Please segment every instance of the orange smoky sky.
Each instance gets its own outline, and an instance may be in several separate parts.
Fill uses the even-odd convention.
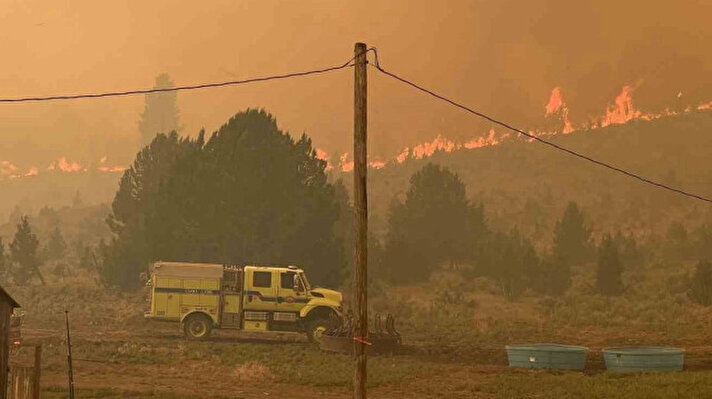
[[[320,0],[280,1],[100,1],[74,0],[69,2],[0,0],[0,97],[80,93],[152,87],[155,76],[166,71],[178,85],[246,78],[340,64],[351,57],[356,40],[378,47],[381,63],[390,70],[474,107],[529,130],[542,123],[553,87],[558,87],[573,125],[604,114],[624,86],[629,86],[636,106],[649,113],[712,101],[712,1],[578,1],[562,0],[334,1]],[[37,166],[41,171],[61,157],[84,164],[108,157],[108,165],[128,164],[139,143],[138,120],[145,98],[136,97],[42,103],[0,104],[0,158],[24,170]],[[263,107],[275,115],[281,128],[295,134],[307,133],[335,162],[352,147],[352,69],[322,75],[244,86],[178,93],[182,133],[194,135],[203,127],[211,133],[234,113],[248,107]],[[373,159],[386,159],[439,136],[464,143],[476,137],[490,138],[490,126],[370,70],[369,124],[370,152]]]

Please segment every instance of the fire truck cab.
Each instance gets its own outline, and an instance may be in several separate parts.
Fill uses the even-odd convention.
[[[310,341],[318,340],[334,319],[342,316],[342,293],[333,290],[311,287],[304,271],[296,266],[243,266],[197,263],[167,262],[154,262],[147,286],[151,287],[150,310],[144,314],[147,319],[180,322],[187,339],[203,339],[209,337],[213,328],[235,329],[256,332],[277,331],[305,332]]]

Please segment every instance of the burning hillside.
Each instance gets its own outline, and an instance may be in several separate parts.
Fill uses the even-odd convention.
[[[645,112],[635,106],[633,99],[634,85],[624,85],[617,96],[608,104],[600,115],[575,123],[571,121],[569,114],[569,107],[565,101],[562,89],[558,86],[553,88],[548,101],[544,106],[544,118],[550,128],[528,130],[533,136],[552,136],[571,133],[575,131],[589,131],[607,127],[613,125],[625,124],[635,120],[652,120],[684,114],[712,110],[712,102],[702,103],[696,106],[689,106],[680,112],[665,108],[662,112],[654,113]],[[424,142],[410,147],[406,147],[399,153],[387,160],[374,160],[369,162],[370,168],[379,169],[390,163],[395,164],[403,163],[407,160],[416,160],[429,157],[438,152],[443,152],[447,153],[463,149],[474,149],[497,145],[521,135],[499,128],[491,127],[487,133],[479,135],[464,142],[457,142],[438,134],[433,140]],[[353,162],[349,157],[349,153],[344,153],[339,158],[339,169],[343,172],[350,172],[353,168]],[[318,149],[318,157],[328,162],[330,158],[326,151]],[[329,163],[329,170],[334,166]],[[679,92],[678,97],[683,95]]]
[[[66,157],[62,156],[53,161],[45,168],[40,168],[36,166],[32,166],[25,168],[21,168],[9,161],[5,160],[0,162],[0,181],[6,179],[10,180],[35,177],[41,174],[56,173],[79,173],[84,172],[117,173],[122,172],[127,168],[117,165],[108,165],[106,156],[102,157],[96,162],[84,165],[75,160],[71,160]]]

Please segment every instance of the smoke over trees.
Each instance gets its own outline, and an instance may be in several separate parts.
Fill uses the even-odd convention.
[[[101,274],[105,282],[128,288],[139,284],[138,276],[152,260],[170,260],[233,263],[297,264],[304,267],[315,281],[330,284],[336,282],[343,260],[341,243],[333,236],[332,230],[339,214],[339,205],[332,185],[328,183],[325,174],[326,162],[317,158],[310,139],[305,135],[296,140],[278,129],[275,118],[263,111],[248,110],[235,115],[205,142],[203,132],[195,139],[181,138],[175,133],[158,136],[139,153],[133,165],[124,175],[113,203],[113,212],[109,220],[115,238],[108,248]]]

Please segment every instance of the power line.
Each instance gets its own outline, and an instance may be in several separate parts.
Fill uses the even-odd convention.
[[[434,92],[384,69],[379,63],[376,51],[373,49],[376,55],[374,67],[379,71],[384,74],[429,95],[491,122],[561,151],[619,173],[647,184],[689,197],[710,203],[712,203],[712,199],[708,198],[673,187],[650,179],[635,173],[627,171],[611,164],[596,159],[541,138],[505,123],[496,119]]]
[[[143,89],[100,93],[91,93],[71,95],[59,95],[39,97],[7,98],[0,98],[0,103],[11,103],[34,102],[65,100],[126,96],[144,94],[179,91],[195,90],[200,89],[230,86],[259,82],[327,73],[353,66],[353,58],[343,64],[325,68],[306,71],[288,73],[276,75],[238,80],[219,82],[199,84],[166,88]]]

